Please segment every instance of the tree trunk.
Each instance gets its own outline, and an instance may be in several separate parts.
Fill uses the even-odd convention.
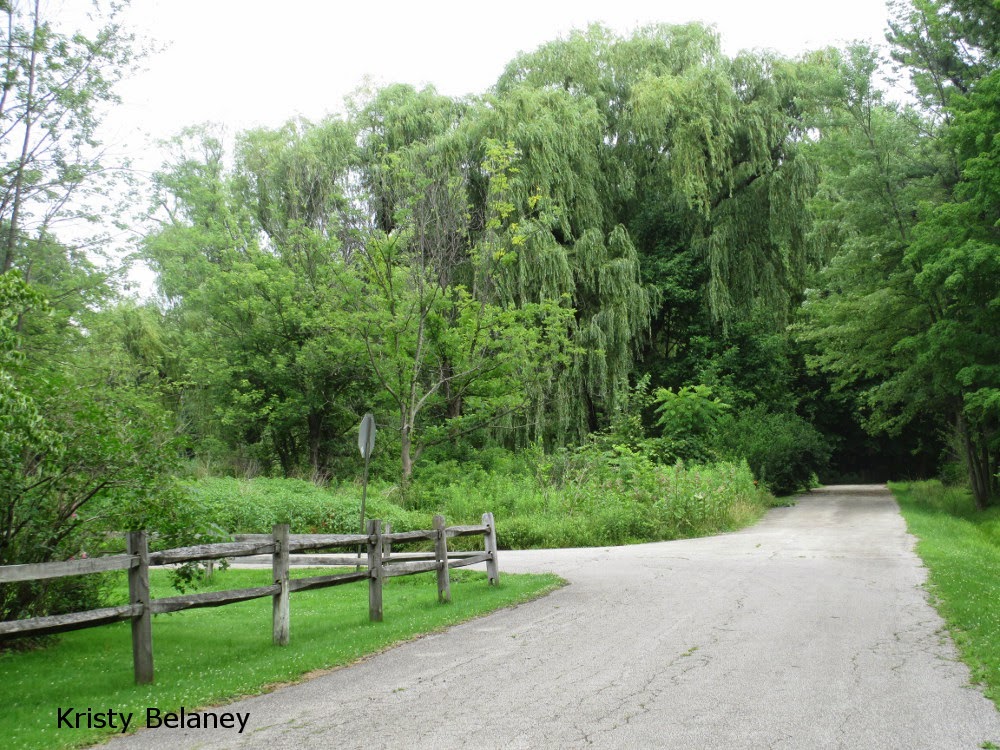
[[[448,419],[459,418],[462,414],[463,400],[460,392],[453,392],[452,385],[452,379],[454,372],[450,361],[445,356],[440,365],[440,377],[443,384],[442,391],[446,404],[446,414]]]
[[[310,412],[307,417],[309,440],[309,449],[311,469],[316,477],[322,469],[323,459],[322,453],[323,431],[323,419],[322,415],[314,412]]]
[[[956,417],[956,425],[961,438],[973,496],[977,509],[984,510],[988,507],[992,499],[993,479],[991,475],[988,451],[984,448],[981,452],[978,448],[977,443],[963,414],[959,412]]]
[[[274,447],[277,454],[282,471],[284,478],[291,478],[294,473],[296,452],[294,442],[286,436],[275,435],[273,442]]]
[[[10,217],[8,222],[6,244],[0,272],[6,273],[13,267],[18,234],[24,176],[29,161],[32,130],[36,114],[35,107],[35,91],[37,66],[40,7],[40,0],[35,0],[32,17],[32,40],[28,74],[28,87],[24,105],[23,128],[24,132],[21,151],[13,182],[13,197],[10,204]]]
[[[402,479],[404,483],[409,481],[412,475],[413,461],[411,455],[411,437],[409,425],[404,421],[400,429],[401,445],[401,461]]]

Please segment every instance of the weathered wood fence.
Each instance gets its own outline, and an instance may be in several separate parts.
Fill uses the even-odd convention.
[[[0,566],[0,584],[120,570],[128,571],[129,604],[61,615],[0,622],[0,640],[74,630],[125,620],[131,620],[134,673],[137,684],[153,682],[152,615],[188,609],[218,606],[271,596],[273,643],[285,646],[289,641],[291,593],[365,580],[369,582],[369,620],[382,621],[383,582],[386,578],[436,571],[439,602],[450,601],[449,569],[485,562],[490,585],[499,584],[495,525],[492,513],[485,513],[481,525],[446,526],[443,516],[434,516],[434,529],[393,533],[378,520],[367,521],[367,534],[290,535],[288,525],[276,525],[271,535],[239,535],[236,541],[149,552],[147,531],[128,532],[126,554],[59,562]],[[257,556],[270,555],[274,582],[267,586],[150,599],[149,568],[155,566]],[[289,569],[293,559],[301,563],[356,567],[355,571],[290,580]],[[483,552],[449,552],[447,539],[455,536],[483,535]],[[436,544],[433,552],[392,554],[392,545],[432,540]],[[364,548],[368,552],[364,558],[354,555],[323,555],[322,559],[292,553],[311,552],[341,548]]]

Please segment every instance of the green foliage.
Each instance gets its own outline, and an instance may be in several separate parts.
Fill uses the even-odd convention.
[[[18,480],[19,468],[24,456],[44,452],[56,446],[59,437],[46,426],[35,402],[15,376],[24,360],[20,337],[17,332],[18,322],[30,308],[45,305],[40,294],[26,285],[17,271],[0,275],[0,493],[11,495]]]
[[[534,451],[515,454],[495,448],[476,455],[477,460],[424,462],[402,493],[397,485],[374,483],[368,490],[368,516],[389,521],[398,530],[429,528],[433,514],[442,513],[450,524],[478,524],[484,511],[495,513],[500,543],[506,548],[593,546],[642,542],[708,534],[744,526],[756,519],[766,506],[770,495],[757,488],[748,466],[741,462],[687,468],[659,466],[644,454],[620,445],[611,450],[592,445],[573,451],[563,451],[549,457]],[[187,484],[189,510],[203,524],[217,524],[232,533],[264,533],[275,523],[290,523],[293,533],[356,533],[361,487],[351,484],[319,488],[302,480],[260,479],[205,479]],[[457,545],[479,545],[475,538],[453,540]]]
[[[652,387],[675,388],[700,380],[736,405],[762,396],[776,404],[790,381],[780,333],[791,307],[798,301],[812,248],[806,204],[816,189],[813,154],[806,146],[826,116],[831,60],[819,54],[797,62],[751,52],[727,59],[713,31],[696,25],[651,26],[621,37],[598,25],[515,58],[486,98],[459,100],[400,84],[363,92],[349,103],[347,117],[241,134],[230,170],[220,141],[209,133],[187,132],[177,142],[179,152],[156,179],[162,228],[145,239],[145,250],[169,302],[162,318],[185,354],[183,371],[176,373],[187,428],[200,454],[228,454],[231,473],[329,476],[346,465],[345,439],[362,412],[374,410],[407,479],[424,451],[461,439],[521,449],[539,440],[549,450],[583,442],[588,435],[607,429],[627,407],[630,384],[649,371]],[[707,458],[702,437],[672,434],[660,445],[662,458]],[[713,370],[712,358],[725,352],[729,359]],[[723,340],[738,327],[738,344]]]
[[[0,104],[0,154],[0,275],[18,267],[27,274],[53,241],[52,228],[67,217],[94,224],[102,219],[101,210],[119,171],[105,161],[107,153],[96,138],[102,114],[108,105],[119,101],[114,86],[143,57],[144,49],[120,21],[126,3],[94,3],[91,29],[64,30],[47,15],[50,9],[43,3],[6,2],[0,5],[0,45],[6,52],[0,60],[0,78],[3,82],[3,95]]]
[[[654,463],[647,455],[620,446],[610,452],[594,446],[588,446],[561,456],[553,467],[550,480],[561,496],[561,511],[570,518],[580,514],[590,521],[591,544],[616,544],[703,535],[740,527],[754,520],[765,505],[764,494],[757,491],[747,465],[741,463],[694,466],[687,468],[682,465],[665,466]]]
[[[676,386],[692,380],[688,349],[693,335],[715,336],[712,319],[725,328],[757,304],[786,317],[810,255],[805,231],[810,221],[804,206],[815,185],[813,169],[799,149],[818,102],[812,88],[822,61],[798,63],[745,53],[732,61],[722,56],[716,34],[693,23],[684,27],[650,26],[622,38],[597,25],[516,57],[498,82],[495,109],[501,138],[510,139],[520,151],[518,201],[527,240],[519,252],[515,291],[520,296],[566,293],[581,322],[573,338],[586,351],[579,365],[563,375],[551,401],[560,417],[557,442],[580,441],[584,434],[606,427],[625,399],[629,380],[643,371],[634,364],[648,334],[653,336],[644,367],[677,368],[678,375],[654,378],[657,384]],[[611,245],[609,231],[617,232],[622,250],[614,265],[605,260],[601,245]],[[614,292],[591,280],[617,277],[619,292]],[[539,193],[543,200],[529,209],[524,198]],[[588,269],[605,267],[607,276]]]
[[[704,461],[710,457],[710,446],[721,419],[730,406],[714,396],[710,387],[699,384],[692,386],[683,386],[675,392],[671,389],[657,389],[654,393],[655,412],[658,416],[656,423],[661,429],[662,450],[670,459]]]
[[[120,22],[122,5],[94,6],[92,31],[63,32],[45,14],[45,4],[5,3],[0,10],[7,17],[0,34],[5,51],[0,76],[4,81],[0,121],[5,158],[0,180],[0,565],[60,560],[101,549],[104,531],[157,526],[164,542],[185,538],[189,524],[175,506],[171,478],[179,448],[158,372],[152,337],[144,336],[142,315],[109,309],[115,297],[109,273],[95,265],[104,243],[95,241],[88,250],[59,242],[52,229],[67,218],[95,222],[105,217],[92,201],[107,197],[115,169],[105,162],[96,134],[103,108],[116,101],[114,86],[144,52]],[[93,582],[64,581],[0,585],[0,619],[86,608],[99,600]]]
[[[629,543],[701,535],[744,525],[754,519],[763,506],[763,495],[758,494],[746,466],[726,465],[686,468],[658,466],[645,455],[622,446],[608,451],[595,445],[560,453],[537,469],[534,477],[510,478],[495,474],[477,475],[455,482],[446,508],[462,496],[474,498],[473,487],[486,487],[489,497],[495,499],[499,533],[505,544],[512,547],[549,546],[586,546]],[[470,517],[487,501],[473,501]]]
[[[169,222],[145,240],[144,256],[157,269],[160,288],[171,304],[161,313],[162,327],[174,338],[183,355],[184,366],[171,374],[183,396],[178,408],[199,451],[205,454],[223,453],[233,473],[271,473],[273,464],[285,476],[301,472],[321,477],[330,473],[348,443],[344,435],[356,425],[356,413],[364,413],[369,376],[362,362],[363,349],[345,323],[343,289],[336,282],[338,270],[331,257],[339,242],[324,229],[328,211],[343,208],[339,184],[349,162],[343,128],[334,121],[306,131],[290,125],[277,134],[259,130],[243,135],[236,175],[225,174],[222,144],[211,132],[191,131],[177,140],[175,161],[157,177],[159,200],[168,207]]]
[[[549,376],[550,368],[566,360],[567,341],[565,331],[572,312],[558,305],[544,302],[506,308],[474,298],[463,285],[442,285],[438,266],[429,264],[418,240],[408,233],[370,238],[356,269],[356,304],[351,326],[363,340],[368,360],[387,402],[385,410],[398,417],[403,479],[409,479],[414,463],[426,447],[524,413],[529,405],[528,394]],[[438,414],[438,430],[422,430],[426,412]]]
[[[804,305],[805,321],[799,336],[816,347],[810,363],[833,374],[835,387],[856,392],[868,430],[898,435],[908,424],[931,417],[939,429],[955,433],[977,502],[984,507],[999,493],[996,473],[1000,452],[994,392],[1000,386],[996,330],[1000,330],[997,219],[1000,213],[994,188],[996,73],[975,81],[977,65],[952,70],[947,60],[923,60],[940,87],[936,95],[948,118],[941,127],[924,114],[886,104],[872,84],[876,61],[871,51],[853,47],[841,61],[840,119],[828,128],[829,136],[816,145],[828,169],[816,203],[819,233],[833,246],[832,260]],[[937,3],[917,2],[914,18],[932,24],[922,31],[952,43],[946,21]],[[928,130],[945,137],[927,138]],[[957,144],[954,152],[941,144]]]
[[[894,0],[889,3],[890,15],[888,39],[892,45],[892,58],[905,66],[910,75],[913,88],[925,108],[939,111],[954,104],[954,98],[965,94],[976,80],[995,68],[1000,56],[1000,11],[995,4],[973,0]]]
[[[102,321],[93,318],[87,338],[65,331],[61,334],[63,363],[38,362],[36,353],[29,351],[22,366],[1,373],[3,387],[10,391],[0,412],[4,427],[0,461],[1,512],[4,522],[0,530],[0,564],[43,562],[93,553],[104,548],[103,531],[157,528],[162,545],[189,538],[195,529],[173,490],[172,474],[180,451],[171,416],[164,406],[155,384],[143,381],[102,325]],[[94,603],[94,589],[68,580],[65,585],[8,584],[0,587],[0,618],[42,615]],[[0,285],[6,290],[17,277],[13,272],[0,276]]]
[[[823,472],[830,458],[831,450],[829,443],[809,422],[792,412],[768,412],[763,405],[726,415],[722,420],[717,433],[717,449],[723,457],[746,460],[756,479],[776,495],[784,496],[809,487],[816,481],[816,476]]]
[[[326,490],[304,480],[259,478],[253,479],[213,478],[189,482],[184,487],[188,509],[203,525],[214,524],[230,533],[269,533],[275,524],[289,523],[292,533],[358,533],[361,486],[345,485]],[[407,511],[384,496],[396,493],[393,485],[376,485],[369,488],[367,516],[389,522],[398,530],[430,528],[431,515]]]

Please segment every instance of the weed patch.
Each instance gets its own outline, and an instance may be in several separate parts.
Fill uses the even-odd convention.
[[[540,459],[537,465],[513,461],[501,466],[445,461],[425,466],[406,489],[383,481],[371,484],[368,496],[368,516],[388,520],[397,531],[430,527],[433,514],[443,513],[449,524],[478,524],[484,511],[495,513],[500,549],[601,546],[657,541],[711,534],[740,528],[756,521],[774,500],[767,491],[758,488],[746,463],[664,466],[622,445],[612,450],[582,449]],[[204,526],[214,525],[233,533],[268,533],[274,523],[290,523],[292,533],[357,533],[361,486],[350,482],[321,488],[301,480],[216,478],[199,480],[189,483],[192,507]],[[469,549],[482,543],[480,538],[466,537],[453,540],[457,549]]]

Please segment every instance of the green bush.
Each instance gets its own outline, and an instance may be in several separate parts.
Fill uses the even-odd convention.
[[[485,509],[496,515],[499,545],[504,548],[589,546],[633,543],[712,533],[751,522],[767,504],[768,496],[758,490],[748,467],[744,462],[692,467],[658,465],[645,452],[623,445],[607,447],[599,440],[577,450],[564,450],[541,458],[532,476],[523,468],[520,474],[507,475],[484,471],[481,467],[448,462],[422,474],[417,483],[435,480],[414,492],[421,510],[444,513],[450,522],[473,523]]]
[[[657,423],[661,430],[661,435],[655,442],[656,451],[661,459],[706,462],[713,458],[711,446],[719,425],[730,407],[715,396],[709,386],[699,384],[680,388],[675,392],[671,389],[658,388],[653,394],[656,405]]]
[[[814,476],[824,468],[830,457],[830,446],[824,437],[808,422],[794,413],[770,412],[759,406],[738,414],[726,416],[720,424],[718,435],[718,449],[721,455],[732,460],[746,460],[756,478],[777,495],[786,495],[809,486]]]

